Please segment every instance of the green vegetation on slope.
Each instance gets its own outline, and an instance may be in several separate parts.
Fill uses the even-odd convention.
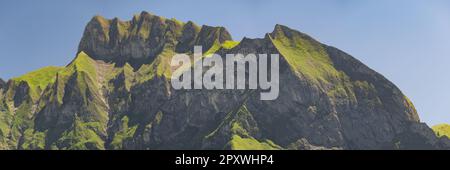
[[[84,52],[80,52],[74,60],[59,74],[66,75],[70,75],[74,73],[74,71],[85,72],[89,75],[94,77],[95,79],[97,76],[95,65],[95,61],[91,58],[85,53]]]
[[[14,81],[24,81],[28,82],[30,86],[34,87],[38,87],[42,90],[44,88],[49,84],[53,82],[54,82],[55,78],[57,72],[61,70],[63,68],[59,67],[49,66],[50,67],[45,67],[32,72],[26,74],[16,78],[13,78]]]
[[[288,37],[281,29],[288,29],[281,26],[277,26],[277,30],[276,34],[271,39],[273,43],[280,53],[286,60],[294,71],[304,74],[308,78],[318,83],[329,83],[329,79],[335,77],[340,77],[341,75],[333,66],[332,62],[322,45],[296,31],[290,30],[290,34]]]
[[[134,134],[135,133],[137,129],[137,125],[130,127],[129,126],[129,118],[126,116],[122,118],[122,126],[120,130],[115,134],[113,139],[111,143],[111,149],[122,149],[123,147],[123,142],[129,139],[133,138]]]
[[[165,48],[162,53],[158,55],[154,61],[150,64],[146,64],[142,65],[140,69],[137,71],[136,76],[137,81],[141,83],[154,78],[155,77],[164,77],[170,79],[172,74],[171,66],[170,65],[172,57],[175,55],[175,52],[168,48]]]
[[[231,126],[231,130],[232,136],[230,142],[229,140],[229,144],[232,150],[277,150],[282,149],[282,148],[271,141],[269,140],[260,141],[251,136],[244,127],[246,123],[248,128],[249,127],[248,122],[250,118],[251,120],[252,115],[247,108],[245,104],[238,110],[237,115],[237,119],[233,120]]]
[[[35,134],[31,131],[34,126],[34,109],[39,109],[39,106],[35,108],[35,103],[40,97],[44,89],[51,84],[55,82],[56,76],[59,71],[64,68],[51,66],[49,67],[45,67],[18,77],[12,79],[15,88],[11,88],[8,93],[9,93],[8,98],[3,101],[0,101],[4,108],[0,108],[0,137],[4,137],[8,136],[8,144],[10,147],[14,145],[22,139],[24,143],[22,147],[29,149],[39,149],[43,145],[39,139],[44,136],[41,134]],[[24,95],[29,95],[30,98],[27,98],[16,106],[7,103],[7,101],[15,100],[11,94],[17,93],[17,86],[21,83],[26,83],[28,90],[28,94],[21,94]],[[28,141],[32,139],[35,141]]]
[[[81,113],[73,113],[75,117],[75,121],[72,122],[72,127],[60,135],[60,137],[56,143],[50,143],[46,145],[52,145],[52,148],[65,149],[105,149],[104,142],[102,138],[106,132],[106,126],[108,119],[107,107],[104,101],[100,84],[100,80],[110,77],[110,73],[114,75],[115,71],[101,69],[109,69],[109,67],[103,66],[92,59],[83,52],[80,52],[76,58],[63,70],[58,73],[57,95],[58,103],[63,104],[64,95],[71,95],[69,96],[73,100],[78,100],[76,104],[66,106],[62,105],[59,107],[79,107]],[[103,72],[108,73],[108,75],[99,75]],[[60,129],[64,127],[56,127]]]
[[[35,131],[32,129],[28,129],[26,130],[25,131],[23,137],[24,142],[21,147],[23,149],[32,150],[41,149],[39,150],[45,149],[45,140],[46,132],[43,132]]]
[[[238,41],[232,41],[229,40],[225,41],[223,44],[222,42],[222,47],[226,49],[231,49],[238,45],[240,42]]]
[[[448,124],[438,124],[440,125],[436,125],[432,127],[433,131],[435,132],[437,136],[441,137],[444,136],[448,136],[446,137],[450,138],[450,125]]]
[[[216,129],[206,136],[205,135],[204,139],[213,139],[216,135],[220,135],[222,128],[226,128],[230,134],[230,138],[228,142],[225,146],[233,150],[279,150],[283,148],[271,141],[266,139],[261,141],[251,136],[247,130],[247,129],[251,129],[254,131],[258,131],[258,127],[254,127],[248,123],[252,119],[252,115],[247,109],[246,105],[242,105],[237,112],[230,112],[224,119],[217,129]]]
[[[10,125],[9,125],[11,121],[12,117],[12,115],[6,111],[2,111],[1,105],[0,107],[0,150],[2,150],[8,148],[7,143],[8,140],[7,137],[10,132]]]
[[[205,52],[204,51],[204,56],[209,56],[213,54],[219,50],[223,48],[224,49],[231,49],[238,45],[241,42],[236,41],[232,41],[228,40],[224,42],[221,44],[216,40],[211,48],[209,49]]]
[[[41,91],[45,89],[47,86],[55,81],[56,75],[63,68],[59,67],[49,66],[50,67],[45,67],[32,72],[26,74],[16,78],[11,79],[18,83],[22,82],[26,82],[29,85],[30,89],[30,94],[33,99],[35,99],[39,96]]]
[[[279,146],[274,143],[270,140],[259,141],[248,134],[248,133],[238,122],[234,122],[232,125],[231,131],[232,135],[231,139],[229,142],[229,144],[232,150],[279,150],[283,148]],[[247,112],[246,108],[244,108]]]
[[[299,32],[286,27],[278,25],[275,30],[269,37],[277,50],[283,57],[295,73],[304,77],[311,83],[317,85],[323,89],[330,98],[338,99],[347,99],[351,102],[356,102],[355,89],[360,86],[374,88],[366,82],[355,82],[351,80],[349,76],[342,71],[336,69],[328,54],[322,44],[307,36]],[[342,100],[335,100],[340,101]]]
[[[14,79],[14,86],[18,86],[18,82],[26,82],[36,99],[43,97],[37,104],[29,100],[25,100],[18,105],[8,108],[9,104],[2,100],[0,102],[0,135],[0,149],[14,148],[25,149],[45,149],[48,147],[52,149],[105,149],[104,140],[108,118],[107,107],[102,97],[102,85],[107,85],[110,79],[117,77],[117,74],[124,72],[127,76],[134,73],[128,64],[124,68],[114,67],[114,64],[109,64],[94,60],[85,53],[81,51],[77,56],[70,64],[63,68],[53,67],[48,67],[35,71]],[[36,113],[42,111],[49,112],[41,109],[55,101],[58,103],[57,109],[66,109],[71,107],[75,107],[79,109],[80,113],[73,113],[77,120],[71,123],[71,127],[58,135],[58,139],[48,138],[47,132],[52,133],[59,130],[62,130],[67,127],[60,126],[37,130],[35,124]],[[65,95],[72,100],[77,100],[77,102],[63,105],[63,99]],[[127,80],[126,88],[130,88],[130,80]],[[47,91],[43,90],[51,84],[51,88]],[[9,96],[8,100],[12,100],[12,95]],[[15,90],[10,90],[13,95]]]
[[[170,79],[172,75],[172,69],[170,65],[172,57],[176,54],[170,47],[166,47],[156,58],[151,64],[146,64],[142,65],[140,69],[136,72],[136,78],[138,82],[143,82],[151,79],[155,77],[163,77],[168,78]],[[222,48],[229,49],[234,47],[239,44],[239,42],[231,41],[226,41],[222,44],[220,44],[217,40],[212,47],[208,50],[204,54],[203,56],[207,56],[212,54],[216,52]],[[197,61],[192,61],[192,63],[196,62]],[[186,67],[187,70],[190,67]]]
[[[73,150],[87,150],[100,149],[104,149],[104,142],[100,136],[96,132],[97,129],[101,129],[102,127],[101,123],[97,122],[82,122],[77,116],[74,123],[73,122],[73,127],[69,130],[63,133],[57,143],[58,146],[64,146],[60,149],[68,150],[66,149]]]
[[[268,140],[263,142],[261,142],[253,138],[242,138],[241,136],[237,135],[233,135],[231,141],[230,140],[231,149],[234,150],[279,150],[280,148],[279,146]]]
[[[58,84],[57,95],[57,99],[60,104],[62,104],[62,100],[64,95],[64,89],[66,84],[70,77],[76,73],[77,77],[77,84],[81,91],[85,91],[87,88],[87,86],[96,87],[96,83],[92,83],[97,79],[97,73],[96,68],[95,61],[89,57],[86,53],[82,52],[80,52],[74,60],[65,68],[59,72],[58,73],[58,80]],[[86,96],[83,95],[84,99]]]

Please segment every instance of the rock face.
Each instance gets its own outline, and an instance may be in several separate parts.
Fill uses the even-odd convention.
[[[83,37],[79,46],[79,52],[84,51],[90,56],[94,56],[93,59],[116,62],[114,63],[123,64],[128,63],[137,68],[143,64],[150,64],[155,58],[159,54],[166,50],[170,50],[179,53],[184,53],[193,50],[194,45],[201,45],[208,50],[217,40],[220,44],[232,38],[225,28],[221,27],[212,27],[206,26],[200,27],[191,22],[183,23],[174,19],[167,19],[144,12],[139,15],[135,16],[131,21],[121,21],[116,18],[112,20],[108,20],[100,16],[94,17],[87,26]]]
[[[4,80],[2,79],[0,79],[0,89],[1,89],[5,88],[6,84]]]
[[[167,19],[144,12],[129,21],[109,20],[97,16],[90,21],[80,42],[78,55],[70,64],[53,74],[49,74],[50,80],[37,88],[34,81],[22,78],[11,80],[0,96],[0,149],[308,149],[312,150],[325,149],[450,149],[448,138],[437,137],[427,125],[421,123],[413,105],[394,84],[351,56],[333,47],[327,46],[300,32],[278,24],[272,32],[259,39],[244,38],[241,42],[233,42],[229,33],[222,27],[198,26],[191,22],[184,23],[173,19]],[[260,89],[252,90],[174,90],[170,84],[171,69],[169,64],[172,56],[178,53],[192,54],[193,45],[201,45],[206,53],[215,52],[224,57],[228,53],[255,53],[280,54],[280,96],[274,101],[260,101]]]

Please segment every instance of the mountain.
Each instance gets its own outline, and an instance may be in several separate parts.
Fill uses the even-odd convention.
[[[443,136],[448,136],[446,137],[450,138],[450,125],[448,124],[438,124],[440,125],[436,125],[432,127],[432,128],[436,134],[436,135],[440,137]]]
[[[199,26],[192,22],[182,22],[175,19],[168,19],[144,12],[127,21],[122,21],[116,18],[111,20],[96,15],[87,25],[75,59],[65,67],[47,67],[10,80],[0,94],[0,149],[312,149],[450,149],[450,143],[447,138],[437,137],[427,125],[421,122],[411,101],[391,82],[356,59],[336,48],[322,44],[305,34],[281,25],[276,25],[273,31],[262,38],[253,39],[245,38],[239,42],[233,41],[228,31],[222,27]],[[192,54],[194,45],[202,45],[205,54],[252,53],[280,54],[280,96],[274,101],[260,101],[260,89],[250,90],[174,90],[170,84],[171,71],[170,62],[173,55],[181,53]]]

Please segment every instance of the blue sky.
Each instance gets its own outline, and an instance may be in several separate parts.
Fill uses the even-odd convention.
[[[191,20],[199,24],[218,26],[226,26],[236,41],[246,36],[252,38],[263,37],[265,33],[272,31],[275,24],[279,23],[309,34],[322,42],[339,48],[351,54],[392,81],[412,100],[419,112],[421,119],[431,125],[439,123],[450,123],[450,32],[450,1],[446,0],[283,0],[136,0],[129,1],[117,0],[0,0],[0,78],[7,79],[49,65],[63,66],[69,62],[74,56],[85,25],[93,15],[102,15],[108,18],[117,17],[127,21],[135,14],[145,10],[155,14],[169,18],[173,17],[183,21]]]

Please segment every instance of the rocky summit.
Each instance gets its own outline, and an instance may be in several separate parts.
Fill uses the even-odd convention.
[[[239,42],[233,41],[229,32],[224,27],[199,26],[192,22],[182,22],[175,19],[168,19],[144,12],[128,21],[122,21],[116,18],[111,20],[96,15],[87,25],[75,59],[65,67],[46,67],[16,78],[10,79],[6,84],[0,81],[0,149],[296,149],[318,150],[327,149],[450,149],[449,139],[444,136],[439,137],[425,124],[420,122],[418,115],[411,101],[391,82],[350,55],[336,48],[325,45],[305,34],[282,25],[276,25],[273,31],[258,39],[245,38]],[[171,73],[170,61],[174,54],[192,54],[195,45],[202,45],[205,54],[236,54],[263,53],[280,55],[280,95],[275,101],[261,101],[259,90],[174,90],[170,82]]]

